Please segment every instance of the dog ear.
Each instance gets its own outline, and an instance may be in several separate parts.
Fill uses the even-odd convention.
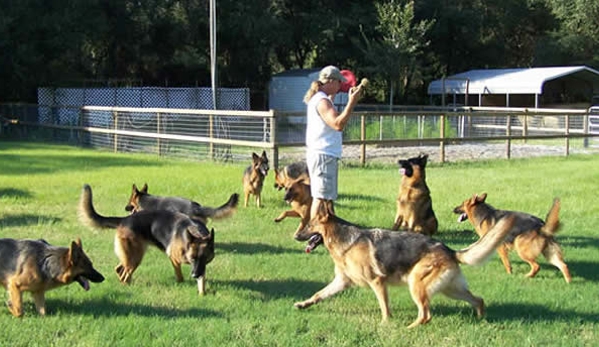
[[[267,160],[267,155],[265,150],[263,150],[261,157],[267,161],[268,159]]]
[[[141,190],[142,193],[147,194],[148,192],[148,187],[147,183],[144,183],[144,185]]]
[[[82,252],[82,248],[81,241],[79,238],[75,241],[72,241],[68,252],[68,261],[69,261],[71,265],[77,263],[77,262]]]
[[[259,156],[254,152],[252,154],[252,160],[255,162],[259,160]]]
[[[479,202],[485,202],[487,195],[487,193],[482,193],[479,197],[478,195],[476,201]]]

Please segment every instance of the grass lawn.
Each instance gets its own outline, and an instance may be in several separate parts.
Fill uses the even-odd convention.
[[[273,220],[286,206],[282,199],[283,193],[274,189],[272,172],[268,175],[263,192],[263,208],[241,206],[232,218],[208,223],[216,232],[216,258],[207,268],[207,295],[199,298],[195,282],[188,277],[184,283],[176,283],[168,258],[156,249],[149,249],[130,286],[120,285],[113,269],[118,261],[113,251],[113,230],[95,231],[81,225],[77,218],[77,204],[84,182],[92,186],[96,210],[102,215],[123,216],[132,185],[147,183],[151,194],[192,198],[204,205],[219,206],[234,192],[242,193],[241,175],[246,164],[223,164],[185,160],[171,160],[148,155],[128,155],[47,144],[0,141],[0,237],[21,238],[43,238],[55,245],[67,246],[70,241],[81,236],[84,249],[107,281],[93,285],[88,293],[75,283],[46,293],[48,316],[38,317],[30,296],[25,294],[25,317],[14,319],[4,305],[0,305],[0,346],[257,346],[593,346],[599,341],[599,251],[599,175],[599,155],[491,161],[427,166],[427,177],[440,230],[436,237],[457,250],[477,240],[469,223],[458,224],[452,208],[474,193],[488,192],[487,202],[498,208],[525,211],[544,218],[555,196],[562,198],[561,219],[564,225],[557,237],[573,277],[571,284],[566,284],[560,272],[540,257],[541,270],[534,280],[523,277],[530,268],[512,252],[513,275],[506,274],[496,254],[484,267],[462,267],[473,293],[486,299],[487,317],[477,320],[468,304],[437,295],[432,302],[432,321],[411,331],[406,328],[418,313],[405,287],[390,287],[390,303],[393,315],[389,323],[381,325],[379,307],[371,289],[355,287],[304,311],[294,309],[293,302],[306,299],[333,279],[333,264],[324,246],[307,255],[302,244],[291,239],[299,220],[291,218],[275,224]],[[395,161],[369,168],[341,167],[339,182],[341,196],[335,209],[343,219],[374,227],[392,227],[395,211],[395,201],[400,179]],[[184,266],[184,276],[189,276],[190,266]]]

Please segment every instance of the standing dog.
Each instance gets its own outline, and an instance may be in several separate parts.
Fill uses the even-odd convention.
[[[397,230],[401,229],[431,236],[437,231],[438,226],[438,222],[432,207],[432,202],[429,189],[426,183],[425,168],[427,163],[428,155],[420,155],[420,156],[398,161],[400,168],[400,172],[402,176],[397,201],[397,212],[392,230]]]
[[[509,249],[515,249],[521,259],[528,263],[531,269],[526,277],[534,277],[541,268],[535,259],[542,253],[548,261],[559,269],[568,283],[571,281],[571,276],[568,268],[563,259],[561,248],[555,239],[555,235],[560,226],[559,217],[560,201],[556,198],[544,221],[527,213],[495,209],[485,201],[488,194],[484,193],[480,196],[475,195],[471,198],[467,199],[460,205],[454,208],[454,213],[459,214],[458,221],[462,222],[468,219],[475,229],[477,234],[482,237],[497,223],[501,220],[510,217],[516,220],[504,242],[498,249],[499,256],[508,274],[512,274],[512,268],[508,256]]]
[[[513,218],[503,219],[482,238],[465,249],[455,251],[425,235],[409,232],[397,232],[379,229],[362,229],[335,216],[329,207],[323,206],[311,220],[309,227],[296,236],[297,241],[308,240],[308,248],[323,242],[335,264],[335,277],[331,283],[307,300],[295,303],[295,307],[303,309],[319,302],[355,284],[369,287],[374,291],[380,306],[383,321],[387,321],[390,316],[387,285],[407,283],[412,299],[418,307],[418,317],[408,328],[429,322],[431,316],[429,307],[431,298],[435,293],[440,292],[451,298],[463,300],[471,304],[480,318],[484,313],[484,301],[470,292],[460,268],[459,264],[477,265],[483,263],[503,240],[513,225]]]
[[[104,281],[104,277],[94,268],[92,263],[83,250],[80,239],[72,242],[69,248],[52,246],[44,240],[18,240],[5,238],[0,240],[0,281],[9,294],[9,310],[14,316],[19,317],[23,315],[22,302],[22,293],[27,291],[32,293],[37,311],[41,315],[46,315],[45,298],[45,292],[52,289],[75,282],[79,283],[85,290],[89,290],[89,281],[99,283]]]
[[[284,211],[273,221],[279,222],[288,217],[295,217],[300,218],[300,223],[295,233],[298,233],[307,226],[310,219],[310,210],[312,202],[312,198],[309,183],[306,184],[305,177],[301,177],[292,181],[286,181],[284,200],[291,206],[291,210]]]
[[[275,169],[275,182],[274,187],[279,190],[285,188],[289,182],[302,178],[306,184],[310,184],[309,175],[307,165],[305,161],[298,161],[290,164],[284,167],[280,170]]]
[[[252,153],[252,164],[245,169],[243,176],[244,200],[244,207],[248,207],[248,201],[250,194],[254,195],[256,199],[256,203],[257,207],[261,207],[261,193],[264,181],[269,169],[268,159],[265,151],[263,151],[260,157],[256,153]]]
[[[235,193],[231,195],[228,201],[224,204],[217,208],[202,206],[198,203],[188,199],[177,197],[163,197],[148,194],[148,185],[145,183],[140,191],[134,183],[132,187],[132,192],[125,210],[132,213],[144,210],[167,210],[173,212],[178,212],[183,213],[191,218],[200,222],[206,224],[208,218],[215,219],[219,219],[227,217],[231,215],[235,212],[238,203],[239,195]]]
[[[193,220],[183,213],[161,210],[144,210],[125,217],[106,217],[98,214],[93,205],[92,191],[90,185],[84,185],[79,206],[79,215],[82,222],[90,227],[116,229],[114,245],[116,254],[120,261],[115,270],[121,282],[127,284],[131,282],[133,273],[141,263],[148,245],[153,245],[168,255],[175,272],[177,282],[183,282],[181,264],[192,264],[191,276],[197,280],[199,293],[205,295],[205,274],[206,266],[214,259],[214,230],[208,231],[205,225]]]

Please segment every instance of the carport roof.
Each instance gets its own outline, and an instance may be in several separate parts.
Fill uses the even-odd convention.
[[[599,90],[599,71],[593,69],[585,66],[568,66],[564,67],[547,67],[525,68],[503,69],[488,69],[472,70],[447,77],[448,78],[436,80],[430,83],[428,89],[428,95],[442,94],[444,89],[446,94],[490,94],[542,94],[544,83],[553,80],[566,76],[586,80],[593,84],[593,88],[595,91]]]

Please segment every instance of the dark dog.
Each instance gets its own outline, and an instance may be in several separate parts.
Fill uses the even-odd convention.
[[[215,219],[219,219],[231,216],[235,212],[238,203],[239,195],[235,193],[231,195],[228,201],[224,204],[217,208],[202,206],[198,203],[188,199],[177,197],[163,197],[148,194],[148,187],[145,183],[140,191],[134,183],[132,187],[132,192],[125,210],[133,213],[145,210],[167,210],[173,212],[178,212],[186,214],[191,218],[200,222],[206,224],[208,218]]]
[[[431,236],[437,231],[438,226],[438,222],[432,207],[432,202],[429,189],[426,183],[425,168],[427,163],[428,155],[419,155],[421,156],[398,161],[400,168],[400,172],[402,176],[397,201],[397,212],[392,230],[397,230],[401,229]]]
[[[295,233],[300,232],[303,228],[307,226],[310,219],[310,211],[312,200],[309,183],[306,183],[304,176],[292,181],[288,180],[285,186],[285,191],[284,200],[291,206],[291,210],[284,211],[273,221],[279,222],[288,217],[295,217],[300,218],[300,223]]]
[[[75,282],[79,283],[85,290],[89,290],[89,281],[99,283],[104,281],[104,277],[94,268],[92,263],[83,250],[80,239],[71,243],[70,247],[58,247],[49,245],[45,240],[18,240],[5,238],[0,240],[0,281],[10,295],[9,310],[14,316],[19,317],[23,315],[22,302],[22,294],[26,291],[32,293],[37,311],[41,315],[46,315],[45,298],[45,292],[52,289]]]
[[[495,209],[485,202],[487,194],[485,193],[480,196],[476,195],[454,208],[454,213],[459,214],[458,222],[468,219],[473,226],[479,236],[483,236],[497,223],[501,220],[510,217],[516,220],[504,242],[498,249],[499,256],[507,272],[511,275],[512,269],[508,256],[509,249],[515,249],[521,259],[528,263],[531,269],[526,277],[534,277],[541,268],[535,259],[542,253],[548,261],[559,269],[568,283],[571,281],[571,276],[568,268],[563,259],[561,248],[555,239],[555,235],[560,226],[559,218],[560,200],[555,199],[551,208],[548,213],[545,221],[527,213]]]
[[[307,166],[306,161],[302,161],[298,162],[295,162],[284,167],[280,170],[275,169],[275,182],[274,187],[279,190],[286,188],[287,184],[300,178],[307,184],[310,185],[309,174]]]
[[[115,242],[115,252],[120,261],[115,270],[121,282],[127,284],[131,282],[133,273],[141,263],[148,245],[153,245],[168,255],[175,272],[176,280],[182,282],[181,264],[192,264],[191,277],[197,279],[199,294],[204,295],[206,265],[214,259],[214,230],[208,231],[205,225],[188,217],[186,214],[164,210],[144,210],[125,217],[105,217],[98,214],[93,205],[92,191],[90,185],[84,185],[79,206],[79,214],[82,222],[91,227],[116,229]]]
[[[268,173],[269,167],[268,159],[265,151],[262,154],[260,157],[256,153],[252,153],[252,164],[245,169],[243,176],[244,200],[244,207],[247,207],[250,194],[255,196],[257,207],[261,207],[261,193],[264,181]]]
[[[387,287],[390,284],[407,284],[413,300],[418,308],[418,317],[409,327],[427,323],[431,318],[429,305],[431,298],[435,293],[440,292],[451,298],[463,300],[471,304],[480,318],[484,313],[484,300],[475,296],[468,290],[466,281],[458,264],[477,265],[483,263],[503,240],[513,225],[513,219],[503,219],[481,239],[464,249],[456,251],[452,250],[442,243],[434,240],[425,235],[409,232],[400,232],[378,229],[363,229],[335,216],[329,208],[324,205],[311,220],[308,229],[296,236],[298,240],[308,240],[308,247],[323,242],[335,264],[335,277],[331,283],[307,300],[295,303],[295,307],[304,309],[325,299],[355,284],[369,287],[374,291],[379,303],[383,321],[387,321],[390,316]]]

